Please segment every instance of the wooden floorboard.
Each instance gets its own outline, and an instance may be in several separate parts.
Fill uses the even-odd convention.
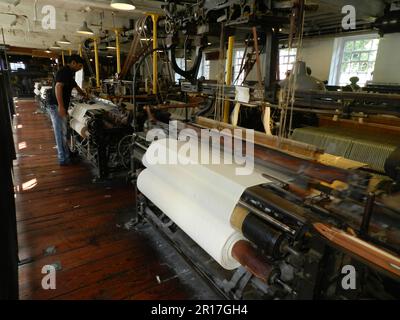
[[[18,114],[14,120],[15,139],[18,155],[14,168],[18,227],[19,255],[23,263],[19,267],[20,299],[187,299],[192,297],[193,292],[179,280],[152,245],[146,241],[146,237],[134,231],[127,231],[119,226],[118,214],[133,209],[132,187],[123,182],[93,183],[89,168],[82,163],[62,168],[58,165],[54,139],[50,121],[44,114],[36,113],[37,107],[33,101],[18,101],[16,110]],[[44,290],[41,285],[43,276],[42,267],[49,264],[59,266],[56,276],[56,290]],[[50,252],[45,251],[50,248],[55,249]]]

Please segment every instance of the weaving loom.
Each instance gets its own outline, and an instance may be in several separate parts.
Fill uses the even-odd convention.
[[[394,151],[400,143],[400,137],[394,135],[386,136],[373,135],[369,133],[347,129],[340,127],[336,128],[332,127],[307,127],[295,129],[291,137],[294,140],[314,145],[322,149],[327,153],[366,163],[368,164],[370,168],[384,173],[384,165],[386,160]]]

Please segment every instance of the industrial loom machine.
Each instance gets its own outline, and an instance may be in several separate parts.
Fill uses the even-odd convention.
[[[132,117],[132,112],[121,106],[120,107],[107,100],[95,98],[91,101],[87,102],[74,102],[69,110],[70,120],[69,124],[71,135],[71,141],[72,151],[76,152],[91,165],[94,171],[95,178],[101,180],[126,174],[129,168],[129,151],[125,137],[129,137],[133,130],[131,125]]]
[[[99,176],[106,176],[110,167],[125,166],[134,187],[136,206],[132,221],[136,227],[149,223],[158,230],[221,297],[231,299],[398,299],[400,295],[400,186],[399,116],[400,95],[391,93],[327,91],[324,84],[306,73],[306,62],[297,60],[292,74],[282,82],[277,82],[279,41],[283,35],[279,30],[286,28],[289,47],[300,44],[305,11],[316,11],[319,7],[302,1],[264,1],[248,0],[205,1],[182,4],[178,1],[164,1],[165,16],[159,19],[158,30],[146,24],[148,32],[156,32],[163,37],[163,45],[141,48],[141,55],[132,55],[133,82],[123,83],[132,90],[119,92],[112,82],[105,83],[104,91],[110,96],[132,94],[131,111],[99,100],[91,104],[76,104],[71,112],[74,147],[96,166]],[[234,85],[234,79],[205,80],[197,77],[203,52],[208,48],[210,39],[219,39],[221,45],[216,54],[225,66],[225,55],[232,51],[233,36],[247,41],[251,55],[245,55],[241,70],[247,75],[253,67],[257,68],[257,81]],[[143,89],[139,100],[139,83],[147,83],[140,73],[146,59],[166,53],[174,72],[183,77],[173,100],[167,96],[177,87],[167,87],[166,92],[157,92],[155,81],[152,94],[147,100]],[[182,68],[176,60],[181,57],[192,60],[191,66]],[[260,53],[266,56],[264,63],[265,79],[261,80]],[[212,153],[215,162],[199,161],[204,153],[209,161]],[[249,164],[254,164],[246,174],[239,176],[238,171],[247,171]],[[251,135],[245,128],[258,129]],[[229,158],[241,161],[224,161]]]
[[[400,238],[399,207],[395,204],[399,195],[388,196],[373,187],[373,179],[370,174],[356,169],[346,169],[325,165],[309,156],[299,157],[264,144],[256,144],[249,148],[243,139],[210,130],[210,136],[221,140],[221,150],[225,150],[224,141],[232,146],[239,139],[240,150],[253,149],[255,168],[251,175],[241,177],[234,174],[238,167],[232,164],[203,165],[196,161],[188,165],[167,165],[151,163],[151,155],[164,153],[170,155],[178,150],[177,156],[180,160],[192,157],[185,151],[181,153],[179,147],[189,142],[170,136],[163,124],[158,122],[155,127],[165,131],[166,138],[149,143],[145,133],[134,134],[133,158],[135,165],[135,181],[137,197],[137,221],[149,221],[163,233],[188,260],[195,269],[217,289],[221,296],[239,299],[253,298],[276,299],[385,299],[398,297]],[[341,284],[344,276],[341,271],[345,265],[353,265],[357,271],[357,290],[345,290]],[[185,131],[197,132],[207,127],[196,124],[178,123],[178,136]],[[301,144],[285,141],[292,151],[297,148],[305,148]],[[195,142],[194,149],[198,148],[203,149]],[[356,163],[347,163],[350,167]]]

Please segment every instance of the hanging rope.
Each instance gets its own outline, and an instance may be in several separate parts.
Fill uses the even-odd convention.
[[[224,104],[225,82],[225,71],[226,67],[225,58],[225,42],[224,27],[224,23],[222,23],[221,26],[220,40],[219,57],[218,69],[217,88],[217,92],[215,102],[215,109],[214,120],[220,122],[223,120]]]
[[[291,132],[292,128],[295,97],[295,93],[297,81],[297,63],[300,59],[303,43],[304,21],[305,16],[304,11],[304,0],[298,0],[297,5],[294,9],[291,19],[291,30],[290,30],[288,50],[290,52],[295,45],[297,47],[296,58],[292,72],[285,84],[285,85],[281,90],[279,96],[279,109],[281,110],[279,134],[277,135],[281,138],[287,138],[287,132]],[[287,130],[287,121],[289,105],[290,107],[290,111],[289,130]]]

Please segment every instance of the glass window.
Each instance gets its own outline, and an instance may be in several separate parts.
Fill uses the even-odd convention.
[[[291,49],[280,49],[279,54],[280,55],[279,62],[280,60],[279,66],[280,80],[286,79],[286,75],[287,71],[291,71],[296,60],[297,51],[296,47]]]
[[[17,70],[21,69],[25,70],[26,68],[25,64],[22,62],[18,62],[16,63],[10,63],[10,67],[11,71],[19,71]]]
[[[372,80],[379,43],[379,38],[357,39],[346,40],[344,37],[344,43],[341,47],[344,51],[339,52],[340,56],[338,79],[336,79],[336,83],[341,86],[349,85],[349,78],[356,76],[360,79],[358,83],[361,86],[365,85],[367,81]]]
[[[242,84],[244,80],[244,69],[241,73],[240,71],[242,66],[242,62],[244,55],[244,49],[239,49],[235,51],[234,58],[234,63],[233,68],[234,66],[233,80],[234,84],[238,85],[242,85]]]
[[[207,80],[209,80],[210,72],[210,60],[206,60],[204,55],[201,63],[199,69],[198,77],[202,77],[202,76]]]
[[[176,62],[178,66],[181,70],[185,70],[185,62],[184,58],[176,58]],[[178,83],[179,83],[179,80],[182,79],[182,76],[179,74],[175,72],[175,82]]]

